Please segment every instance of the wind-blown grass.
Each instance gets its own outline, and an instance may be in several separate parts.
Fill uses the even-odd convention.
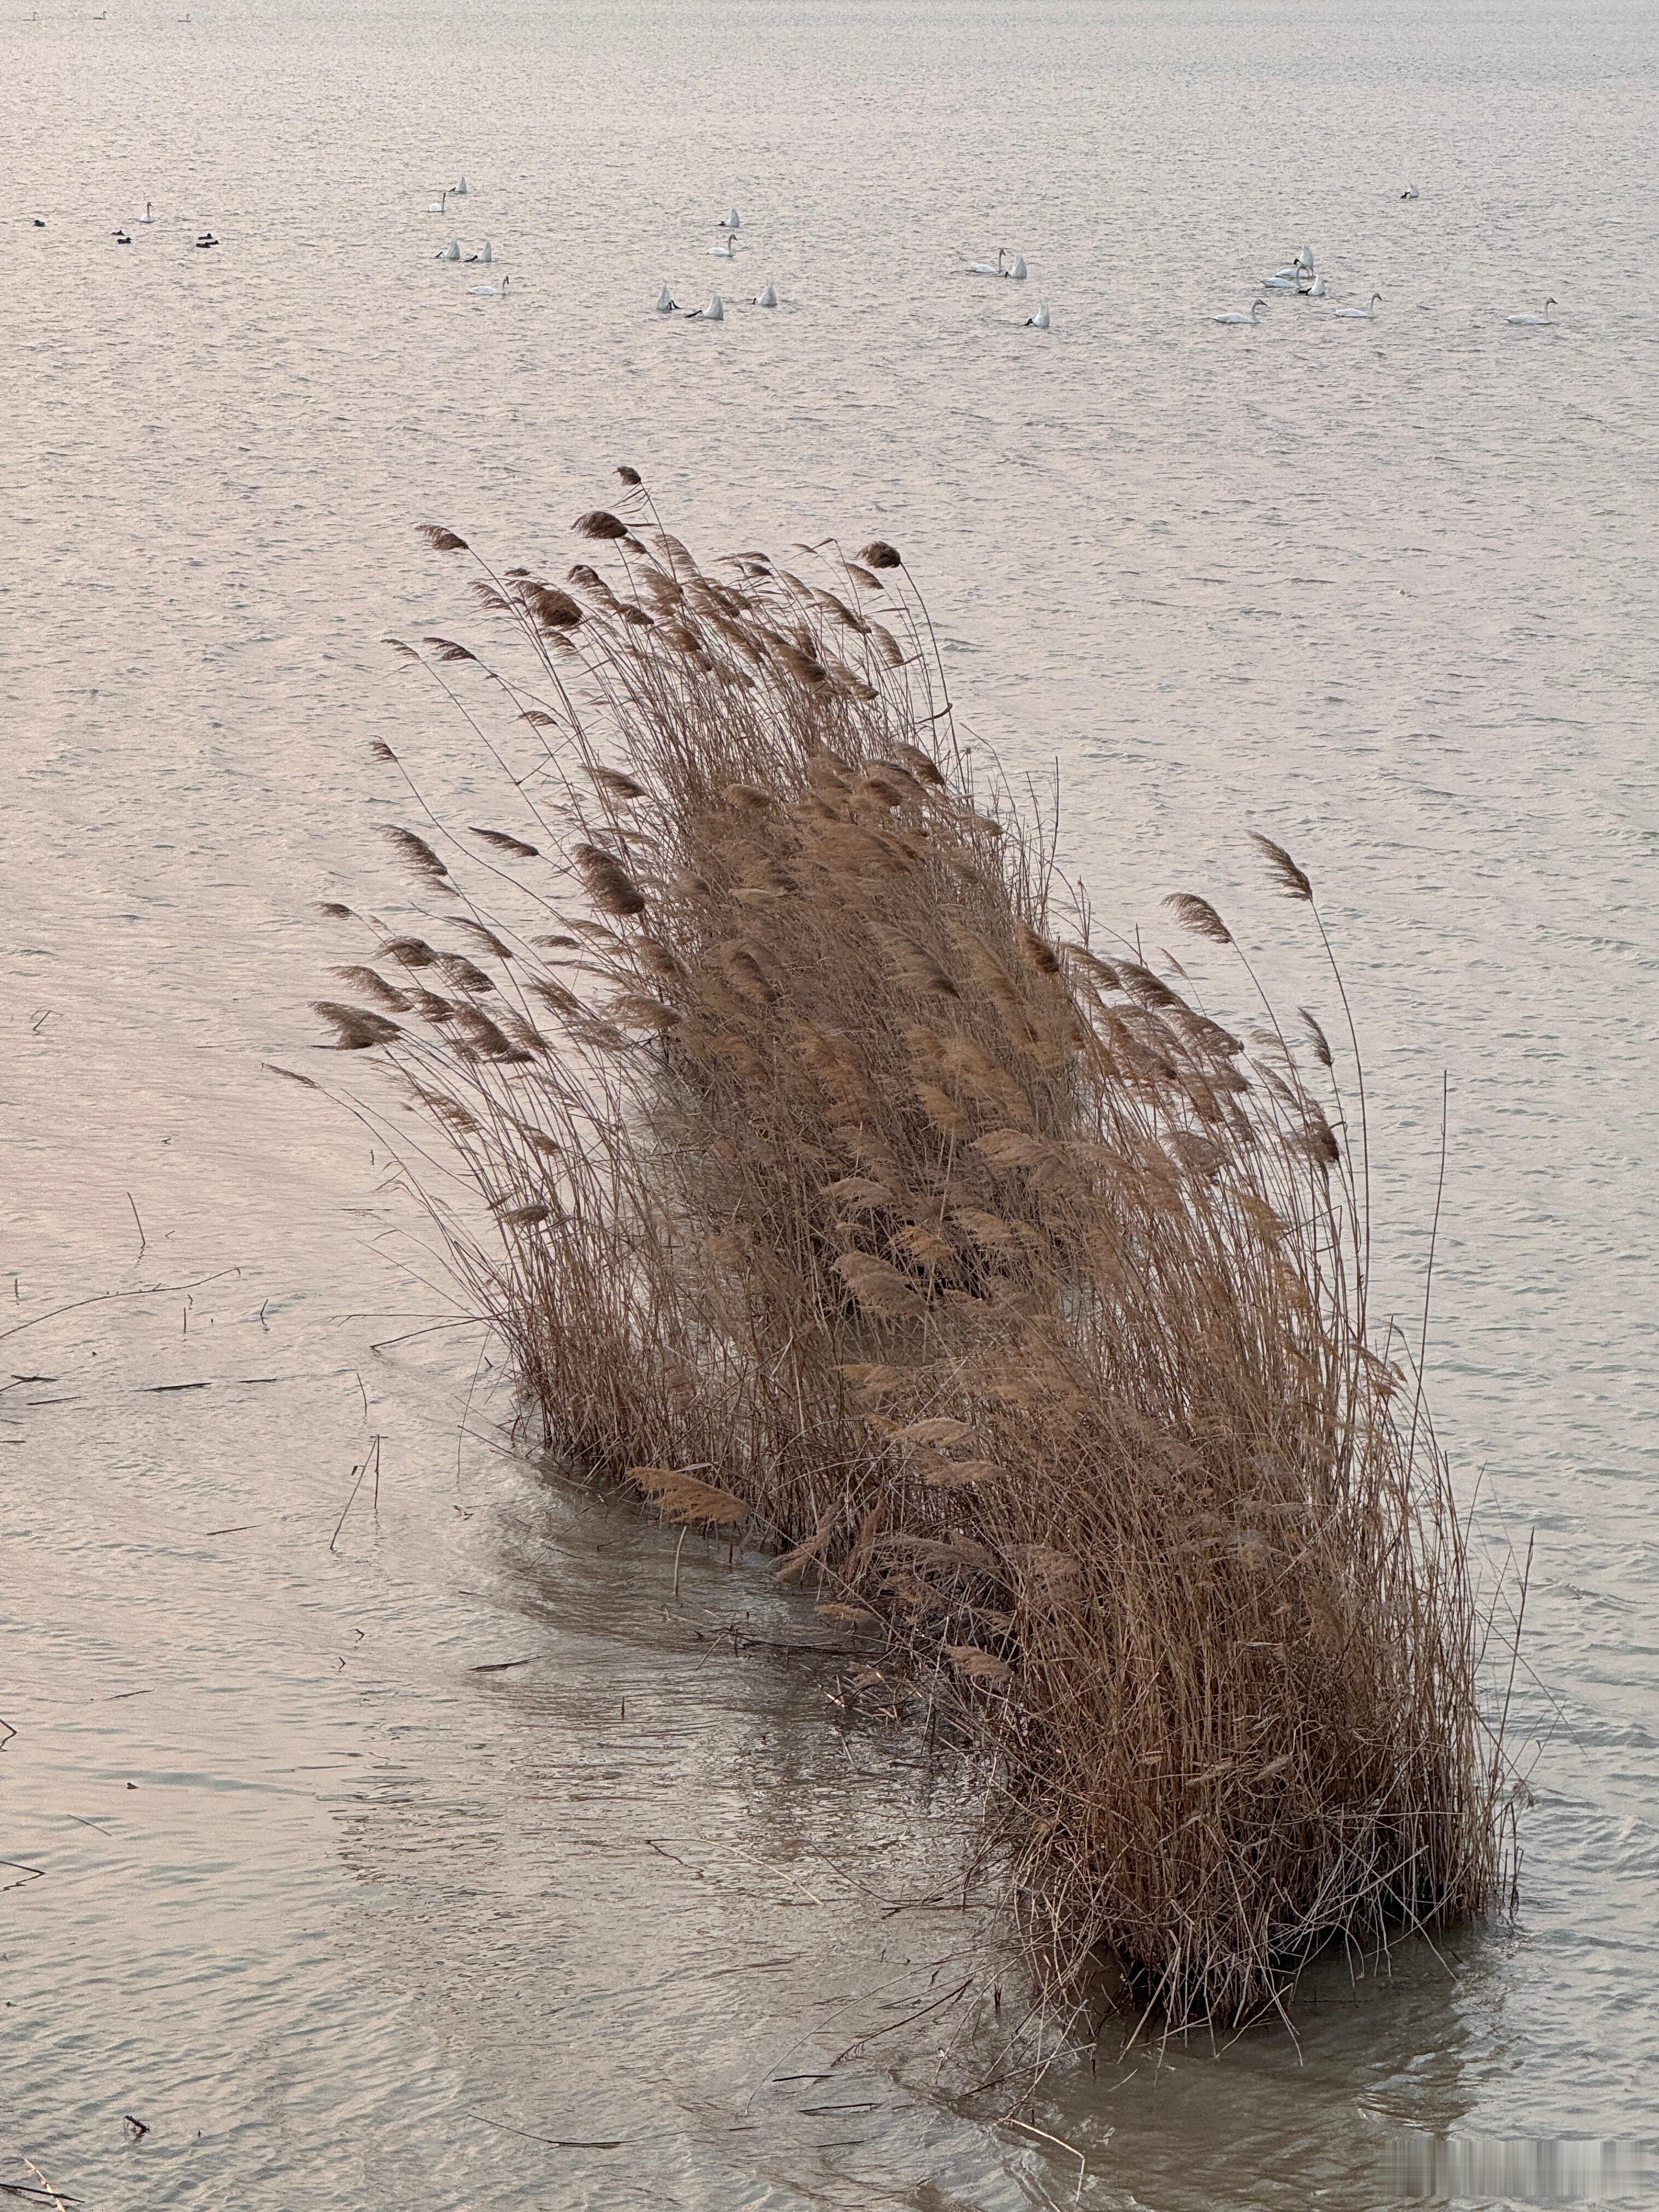
[[[495,573],[449,531],[427,530],[434,550],[473,558],[472,593],[507,637],[511,672],[441,637],[398,649],[450,687],[503,776],[511,812],[477,828],[434,821],[404,767],[414,824],[391,833],[431,913],[423,935],[374,924],[345,1000],[319,1002],[340,1048],[379,1053],[491,1209],[487,1235],[444,1200],[438,1155],[418,1175],[477,1304],[507,1339],[551,1450],[576,1474],[631,1481],[670,1518],[750,1532],[839,1619],[877,1621],[980,1756],[1016,1842],[1024,1924],[1047,1992],[1064,2014],[1107,1952],[1166,2018],[1237,2022],[1277,2004],[1316,1950],[1477,1915],[1500,1896],[1512,1842],[1499,1814],[1502,1757],[1476,1698],[1481,1636],[1457,1505],[1415,1382],[1370,1339],[1367,1163],[1351,1150],[1337,1055],[1310,1015],[1287,1036],[1214,908],[1189,893],[1170,902],[1249,1011],[1232,1025],[1060,902],[1048,824],[966,769],[927,614],[891,547],[799,549],[793,569],[754,552],[702,568],[633,486],[576,530],[609,554],[554,582],[520,568]],[[1323,937],[1311,882],[1290,854],[1260,840],[1273,879]]]

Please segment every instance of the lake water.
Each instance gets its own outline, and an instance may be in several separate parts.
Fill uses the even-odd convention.
[[[969,1812],[914,1741],[847,1727],[817,1674],[763,1644],[822,1632],[801,1605],[694,1540],[684,1555],[636,1513],[558,1491],[496,1448],[509,1383],[454,1309],[363,1131],[262,1071],[267,1059],[316,1069],[307,1002],[343,951],[312,903],[359,890],[384,801],[365,741],[384,732],[466,788],[455,726],[377,643],[387,630],[469,629],[459,570],[418,550],[411,526],[441,519],[501,560],[567,564],[569,520],[636,465],[672,525],[706,550],[879,532],[901,544],[940,623],[963,713],[1017,771],[1063,766],[1066,854],[1106,918],[1161,939],[1164,893],[1212,896],[1293,1004],[1331,994],[1245,848],[1249,827],[1285,841],[1318,884],[1369,1047],[1387,1302],[1417,1311],[1448,1073],[1450,1146],[1431,1334],[1434,1402],[1489,1560],[1537,1533],[1515,1731],[1536,1796],[1515,1923],[1395,1955],[1391,1978],[1318,1978],[1297,2030],[1054,2072],[1036,2123],[1087,2156],[1084,2203],[1170,2211],[1381,2203],[1402,2130],[1446,2190],[1654,2199],[1627,2147],[1659,2133],[1653,1260],[1659,1224],[1659,795],[1655,787],[1659,15],[1648,5],[735,0],[730,5],[110,3],[103,14],[3,0],[0,700],[5,744],[0,1495],[5,1532],[0,1916],[8,2181],[38,2170],[88,2208],[875,2207],[983,2212],[1073,2201],[1077,2160],[934,2087],[943,2027],[843,2049],[945,1989],[976,1923],[942,1907]],[[1255,331],[1213,325],[1306,240],[1360,322],[1281,298]],[[704,326],[647,312],[665,280],[690,303],[716,280],[734,301],[774,278],[786,304]],[[1498,2140],[1564,2136],[1626,2146],[1549,2173]],[[507,299],[433,258],[448,234],[493,241]],[[1029,258],[1024,287],[959,273],[1005,244]],[[733,203],[745,251],[732,267],[706,254]],[[1509,327],[1554,294],[1553,330]]]

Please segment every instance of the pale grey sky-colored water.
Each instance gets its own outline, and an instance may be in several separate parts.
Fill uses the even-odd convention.
[[[1654,1256],[1659,1209],[1656,541],[1659,20],[1644,5],[545,5],[22,7],[3,0],[0,645],[5,1294],[0,1460],[6,1567],[0,1803],[5,2136],[85,2204],[113,2207],[1023,2206],[1068,2199],[1073,2162],[941,2100],[925,2048],[804,2085],[888,1999],[947,1973],[964,1929],[883,1910],[950,1864],[963,1808],[906,1745],[836,1735],[818,1691],[772,1659],[696,1644],[656,1532],[454,1439],[478,1347],[465,1333],[369,1349],[447,1310],[361,1135],[260,1071],[303,1053],[332,939],[309,902],[354,891],[383,802],[364,741],[387,732],[465,787],[454,726],[394,675],[381,635],[466,624],[458,572],[418,552],[411,525],[441,518],[503,560],[565,564],[570,521],[628,461],[701,547],[888,535],[929,595],[963,714],[1016,769],[1063,769],[1066,853],[1107,920],[1163,938],[1158,900],[1184,887],[1215,898],[1292,1002],[1330,994],[1244,849],[1249,827],[1286,842],[1320,884],[1368,1043],[1389,1297],[1419,1299],[1446,1071],[1452,1121],[1432,1331],[1435,1406],[1487,1543],[1537,1530],[1520,1735],[1538,1740],[1519,1917],[1354,1990],[1334,1979],[1283,2036],[1054,2077],[1041,2124],[1088,2151],[1085,2202],[1127,2208],[1372,2206],[1390,2131],[1638,2139],[1656,2130]],[[1212,325],[1306,240],[1330,275],[1330,305],[1278,300],[1254,332]],[[693,1607],[797,1622],[767,1584],[705,1559],[682,1586]],[[704,327],[647,312],[659,286],[739,300],[772,277],[786,304]],[[494,243],[507,300],[432,258],[449,232]],[[1003,244],[1028,257],[1023,288],[959,273]],[[374,1432],[383,1477],[330,1538]],[[706,252],[734,203],[745,251],[730,268]],[[473,190],[441,220],[424,209],[462,171]],[[183,1286],[37,1318],[80,1297]],[[1555,329],[1509,326],[1554,294]]]

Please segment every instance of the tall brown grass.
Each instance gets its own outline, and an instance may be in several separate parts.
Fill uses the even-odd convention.
[[[441,637],[398,649],[455,691],[511,793],[511,812],[474,829],[436,822],[389,746],[416,825],[391,833],[432,915],[422,934],[375,927],[345,1001],[320,1004],[341,1047],[380,1053],[491,1209],[488,1235],[468,1231],[429,1150],[421,1177],[478,1303],[508,1340],[551,1448],[573,1472],[632,1482],[671,1519],[750,1532],[840,1620],[875,1622],[980,1755],[1015,1837],[1024,1923],[1050,1998],[1079,2004],[1103,1954],[1170,2020],[1239,2022],[1279,2004],[1313,1953],[1479,1914],[1500,1895],[1511,1844],[1500,1815],[1501,1748],[1480,1714],[1480,1629],[1455,1499],[1415,1383],[1370,1336],[1368,1182],[1322,1029],[1281,1029],[1220,915],[1190,893],[1170,902],[1248,1006],[1248,1030],[1206,1010],[1175,963],[1162,975],[1061,901],[1050,823],[975,781],[963,757],[927,614],[890,546],[697,562],[635,488],[575,526],[607,565],[498,574],[435,526],[429,544],[471,560],[471,592],[510,642],[505,660]],[[1322,936],[1310,878],[1265,839],[1264,865]]]

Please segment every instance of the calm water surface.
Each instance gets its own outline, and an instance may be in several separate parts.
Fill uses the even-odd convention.
[[[1088,2154],[1084,2202],[1162,2211],[1377,2204],[1392,2136],[1652,2137],[1659,2057],[1653,1260],[1659,1205],[1655,401],[1659,368],[1659,19],[1647,4],[42,4],[3,0],[0,678],[5,763],[0,1497],[6,1536],[0,1831],[5,2155],[94,2208],[902,2207],[980,2212],[1072,2201],[1076,2161],[936,2089],[940,2027],[843,2050],[949,1981],[975,1924],[920,1900],[951,1879],[967,1808],[909,1741],[846,1728],[816,1674],[715,1626],[783,1644],[823,1630],[764,1578],[665,1540],[634,1514],[556,1492],[487,1442],[511,1412],[500,1368],[453,1317],[446,1281],[360,1130],[261,1072],[267,1058],[309,1066],[307,1001],[340,948],[311,902],[359,890],[384,800],[364,741],[392,734],[459,798],[470,771],[440,704],[394,676],[384,632],[469,629],[459,571],[417,551],[410,525],[443,519],[503,560],[566,564],[569,521],[625,460],[703,547],[890,535],[927,587],[968,718],[1018,770],[1064,763],[1066,853],[1107,919],[1152,933],[1171,889],[1212,896],[1294,1003],[1331,994],[1243,848],[1249,826],[1285,841],[1318,882],[1369,1042],[1388,1301],[1417,1309],[1448,1072],[1451,1164],[1436,1272],[1435,1401],[1490,1559],[1537,1532],[1517,1732],[1537,1795],[1516,1924],[1311,1990],[1297,2031],[1053,2075],[1038,2123]],[[1281,300],[1253,333],[1210,324],[1306,240],[1368,325]],[[647,312],[664,280],[690,301],[719,278],[734,299],[775,278],[786,306],[704,328]],[[449,232],[495,244],[507,301],[432,258]],[[1029,258],[1023,289],[955,273],[1005,243]],[[734,201],[746,251],[730,270],[705,251]],[[441,220],[425,204],[463,171],[474,189]],[[1506,326],[1553,293],[1555,330]]]

